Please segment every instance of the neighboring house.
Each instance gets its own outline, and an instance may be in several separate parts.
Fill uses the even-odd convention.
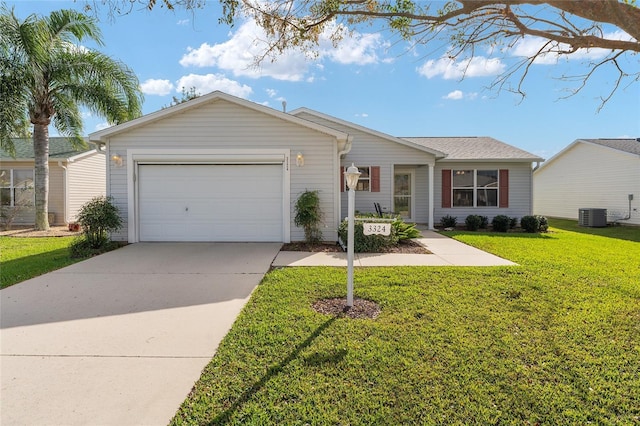
[[[83,148],[74,148],[67,138],[51,137],[49,141],[49,194],[48,207],[50,218],[50,225],[63,225],[74,221],[79,208],[93,197],[105,194],[106,157],[104,153],[98,151],[96,145],[89,143]],[[33,143],[31,139],[15,139],[14,143],[16,154],[15,158],[0,149],[0,186],[2,207],[11,209],[20,206],[19,213],[13,222],[14,225],[34,225],[35,219],[33,182],[34,178],[34,160]]]
[[[219,92],[213,93],[92,134],[89,140],[104,145],[110,159],[107,174],[107,190],[122,212],[126,227],[112,238],[130,241],[299,241],[304,239],[304,231],[293,224],[296,200],[304,190],[319,190],[326,241],[336,240],[339,223],[346,216],[347,200],[342,171],[353,162],[362,172],[356,195],[356,211],[374,212],[374,203],[380,203],[384,209],[402,214],[407,220],[426,224],[431,228],[446,214],[456,215],[461,223],[471,213],[492,217],[499,214],[520,217],[532,213],[532,163],[543,159],[490,138],[397,138],[307,109],[300,109],[287,113]]]
[[[640,139],[578,139],[550,159],[534,172],[534,210],[536,214],[559,218],[578,219],[580,209],[594,208],[607,210],[607,221],[640,226]]]

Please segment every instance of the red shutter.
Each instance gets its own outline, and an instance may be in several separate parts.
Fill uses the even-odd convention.
[[[372,192],[380,192],[380,167],[378,166],[371,166],[370,169],[371,191]]]
[[[509,169],[500,169],[499,172],[499,208],[509,208]]]
[[[452,182],[452,172],[449,168],[449,170],[442,170],[442,208],[451,208],[452,204],[451,196]]]
[[[340,167],[340,192],[344,192],[345,188],[345,184],[344,177],[345,168],[344,167]]]

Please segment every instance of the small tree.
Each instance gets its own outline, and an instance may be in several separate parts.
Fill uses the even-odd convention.
[[[122,228],[122,221],[119,215],[119,209],[112,202],[112,197],[99,196],[94,198],[82,206],[77,217],[78,222],[82,226],[84,239],[89,246],[94,249],[103,247],[109,242],[110,238],[108,233]]]
[[[317,243],[322,241],[322,232],[320,228],[320,224],[322,216],[320,205],[319,192],[316,190],[312,191],[306,190],[299,197],[296,203],[295,208],[296,213],[294,221],[296,226],[303,227],[305,235],[305,241],[310,244]]]

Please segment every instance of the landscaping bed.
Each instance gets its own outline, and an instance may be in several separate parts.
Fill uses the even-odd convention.
[[[333,244],[329,243],[324,243],[310,244],[303,242],[284,243],[281,249],[283,251],[294,251],[317,252],[345,252],[338,243]],[[411,240],[401,240],[397,246],[380,248],[380,253],[396,253],[419,254],[430,254],[431,252],[422,245],[415,241]]]

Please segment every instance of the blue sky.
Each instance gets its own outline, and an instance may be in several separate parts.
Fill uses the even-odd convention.
[[[579,59],[557,61],[552,57],[533,66],[524,84],[525,99],[508,92],[487,89],[499,73],[507,69],[514,59],[535,47],[535,40],[526,40],[503,56],[492,58],[488,52],[480,52],[472,62],[461,60],[453,62],[443,57],[445,45],[412,48],[391,34],[369,26],[360,28],[336,50],[327,42],[322,44],[318,57],[310,58],[302,52],[292,52],[282,55],[274,62],[267,60],[258,68],[252,66],[254,54],[260,52],[260,33],[253,23],[239,21],[233,28],[218,24],[218,1],[210,0],[209,8],[192,13],[187,11],[140,10],[111,20],[104,12],[100,14],[104,45],[98,49],[130,66],[137,74],[145,93],[144,114],[151,113],[170,103],[173,96],[180,96],[181,87],[195,87],[201,95],[217,89],[280,110],[285,100],[289,111],[299,107],[306,107],[396,136],[490,136],[548,159],[577,138],[640,137],[640,81],[628,86],[628,80],[599,113],[600,97],[607,94],[615,79],[615,74],[611,68],[598,72],[581,93],[561,100],[574,85],[558,78],[563,75],[578,75],[588,71],[584,63],[599,57],[599,51],[584,52]],[[16,13],[21,19],[32,13],[43,15],[60,8],[82,8],[83,1],[5,1],[16,8]],[[104,119],[87,114],[85,124],[86,134],[106,126]],[[628,55],[622,60],[628,71],[640,69],[638,55]],[[462,80],[462,69],[467,69],[467,76]]]

